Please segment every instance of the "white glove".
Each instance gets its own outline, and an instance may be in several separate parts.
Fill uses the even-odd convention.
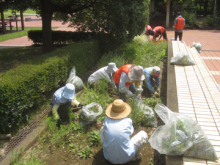
[[[53,105],[52,111],[53,117],[56,121],[57,120],[59,119],[59,115],[58,115],[57,111],[59,107],[58,105]]]
[[[137,93],[142,93],[143,92],[143,88],[140,86],[136,88]]]
[[[80,103],[80,102],[77,101],[75,97],[74,99],[71,103],[72,106],[74,106],[78,107]]]
[[[127,93],[127,89],[128,90],[125,86],[120,88],[119,87],[119,92],[122,93]]]

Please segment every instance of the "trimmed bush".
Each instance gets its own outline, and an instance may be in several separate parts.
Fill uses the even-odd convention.
[[[88,70],[92,68],[101,57],[100,46],[98,41],[85,42],[81,41],[62,48],[50,53],[44,55],[37,61],[31,61],[27,64],[23,64],[14,69],[11,70],[6,73],[0,75],[0,131],[5,132],[9,130],[14,124],[18,124],[26,117],[24,112],[44,100],[45,93],[57,86],[58,82],[65,82],[68,77],[71,70],[75,65],[78,76],[85,74]]]

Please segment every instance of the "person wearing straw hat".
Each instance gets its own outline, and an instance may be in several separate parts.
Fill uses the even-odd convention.
[[[103,153],[105,158],[109,161],[114,164],[122,164],[126,163],[130,161],[140,160],[141,159],[141,155],[139,152],[141,149],[146,143],[148,139],[148,135],[145,131],[141,131],[134,136],[130,140],[130,136],[133,134],[134,130],[132,123],[132,120],[128,117],[132,110],[131,106],[120,99],[116,99],[112,103],[108,105],[105,112],[107,117],[104,120],[103,126],[100,130],[100,135],[101,141],[103,145]]]
[[[108,82],[111,82],[109,83],[114,84],[113,75],[118,69],[119,68],[117,68],[115,63],[111,62],[112,63],[108,63],[108,66],[103,67],[96,71],[92,74],[89,76],[88,81],[90,85],[94,83],[97,84],[99,84],[99,80],[104,79]]]
[[[159,87],[160,83],[160,68],[157,66],[153,66],[155,67],[149,67],[144,69],[144,73],[145,77],[146,86],[150,91],[152,95],[158,95],[158,92],[157,91]]]
[[[73,102],[70,104],[78,107],[82,107],[83,105],[78,102],[74,96],[75,94],[75,86],[73,84],[69,83],[68,83],[63,87],[59,88],[53,95],[51,103],[52,107],[52,112],[54,120],[59,120],[59,116],[57,112],[58,109],[60,105],[65,104],[68,102]]]
[[[120,99],[122,99],[125,103],[126,101],[126,93],[129,93],[126,91],[130,90],[133,94],[140,93],[143,91],[142,86],[141,88],[141,83],[145,78],[143,74],[144,73],[143,68],[142,66],[138,66],[130,64],[128,64],[119,68],[115,73],[113,77],[116,86],[120,95]]]

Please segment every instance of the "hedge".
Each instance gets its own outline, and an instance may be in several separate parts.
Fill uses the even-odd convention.
[[[78,76],[82,75],[92,68],[101,57],[100,42],[96,41],[85,42],[85,41],[74,43],[52,52],[44,55],[37,61],[32,61],[27,64],[23,64],[3,74],[0,74],[0,132],[8,132],[14,124],[19,124],[22,120],[26,118],[25,111],[44,100],[45,96],[45,92],[52,91],[50,90],[57,86],[58,82],[61,81],[65,82],[66,81],[73,66],[77,67],[76,68],[76,72]]]

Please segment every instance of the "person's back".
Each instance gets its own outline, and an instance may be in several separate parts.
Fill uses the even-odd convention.
[[[134,158],[135,154],[135,149],[134,145],[130,140],[130,135],[132,135],[134,130],[132,124],[132,120],[129,118],[117,119],[117,120],[106,117],[103,124],[104,128],[104,133],[105,137],[103,147],[104,157],[112,163],[117,164],[123,164]]]

